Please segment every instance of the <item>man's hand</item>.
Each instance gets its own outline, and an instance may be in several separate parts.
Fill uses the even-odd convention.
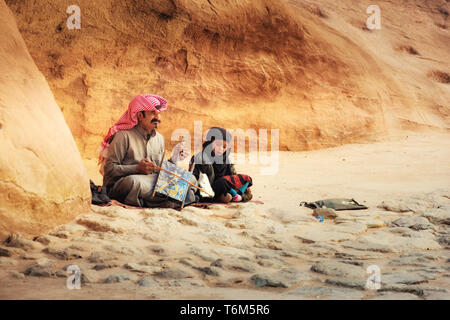
[[[137,170],[139,173],[148,174],[152,173],[156,168],[156,164],[147,158],[145,158],[141,160],[137,166]]]

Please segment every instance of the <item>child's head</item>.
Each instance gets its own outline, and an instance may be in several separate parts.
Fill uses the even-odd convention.
[[[212,150],[216,156],[221,156],[226,153],[230,146],[232,140],[232,136],[229,132],[222,128],[216,127],[212,127],[208,132],[206,136],[206,141],[204,147],[211,145]]]
[[[217,140],[217,139],[212,142],[212,149],[215,155],[220,156],[224,154],[227,151],[228,145],[226,140]]]

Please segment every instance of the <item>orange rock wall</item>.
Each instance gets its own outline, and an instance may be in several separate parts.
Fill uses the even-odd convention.
[[[34,63],[19,32],[13,15],[3,0],[0,0],[0,69],[0,224],[0,240],[4,239],[12,232],[19,232],[26,236],[35,236],[73,219],[76,215],[89,210],[90,197],[89,180],[74,140],[61,112],[45,79]]]
[[[398,130],[417,130],[426,128],[446,130],[450,127],[448,84],[438,82],[428,75],[435,69],[448,73],[448,30],[436,24],[445,22],[439,9],[446,1],[407,1],[379,1],[382,11],[382,29],[372,31],[365,29],[366,9],[371,3],[362,1],[305,1],[233,0],[103,1],[81,0],[75,2],[81,8],[81,30],[69,30],[66,25],[68,1],[8,1],[16,16],[21,31],[36,63],[47,79],[84,159],[96,159],[98,146],[108,129],[123,113],[132,97],[139,93],[155,93],[166,97],[170,107],[163,115],[161,131],[170,147],[170,134],[177,128],[186,128],[192,132],[194,120],[203,122],[203,128],[218,125],[228,128],[280,129],[280,149],[296,151],[329,147],[347,143],[372,141]],[[411,44],[422,54],[414,56],[400,48]]]

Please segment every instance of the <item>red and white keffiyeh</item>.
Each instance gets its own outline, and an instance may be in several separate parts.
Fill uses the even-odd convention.
[[[167,109],[167,101],[160,96],[152,94],[140,94],[133,98],[129,104],[127,111],[123,114],[121,118],[112,126],[110,128],[99,149],[99,156],[100,172],[103,176],[104,172],[103,169],[109,146],[112,139],[111,139],[118,131],[132,129],[138,122],[137,113],[141,111],[153,111],[160,112]]]

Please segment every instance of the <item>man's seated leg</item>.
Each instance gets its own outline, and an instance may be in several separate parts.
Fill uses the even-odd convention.
[[[166,208],[181,208],[181,202],[172,199],[167,196],[162,195],[157,193],[152,197],[152,192],[146,195],[142,196],[143,206],[153,208],[159,207]],[[195,202],[199,202],[199,197],[195,195],[196,188],[192,187],[188,190],[185,200],[185,206]],[[194,184],[198,185],[196,178],[193,175],[189,181]],[[153,191],[153,186],[152,189]]]
[[[152,198],[152,193],[149,193],[142,198],[143,206],[147,208],[156,208],[177,207],[176,205],[172,205],[172,202],[176,203],[175,202],[174,200],[172,201],[168,196],[164,196],[160,194],[155,194]]]
[[[185,205],[190,205],[188,204],[194,203],[199,201],[199,196],[196,196],[195,194],[197,190],[197,189],[191,186],[188,190],[185,200]],[[195,176],[193,176],[188,180],[195,185],[198,185],[197,178],[196,180]]]
[[[144,174],[138,174],[136,175],[130,175],[122,178],[117,181],[114,185],[110,191],[110,196],[115,199],[123,202],[128,205],[142,207],[143,203],[141,202],[141,198],[146,196],[153,191],[154,184],[156,183],[157,174],[142,175]]]

